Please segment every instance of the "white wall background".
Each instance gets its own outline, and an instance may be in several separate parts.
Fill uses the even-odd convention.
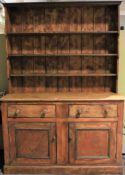
[[[120,7],[120,24],[122,27],[123,25],[125,30],[125,1],[125,0],[123,0],[123,1]]]

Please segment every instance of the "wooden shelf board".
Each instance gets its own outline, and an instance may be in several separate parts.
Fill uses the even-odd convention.
[[[93,57],[100,57],[104,56],[102,57],[114,56],[118,56],[118,54],[113,53],[111,54],[9,54],[8,57],[52,57],[50,56],[58,57],[62,57],[77,56],[87,56],[90,57],[88,56]]]
[[[108,73],[110,74],[106,73],[108,74],[94,73],[89,74],[88,72],[88,74],[80,73],[46,73],[44,74],[10,74],[11,77],[34,77],[38,76],[43,77],[70,77],[74,76],[77,77],[81,76],[86,77],[95,77],[95,76],[99,77],[104,76],[109,77],[112,76],[110,77],[114,76],[117,76],[117,74]]]
[[[124,100],[125,98],[125,97],[119,95],[119,94],[109,92],[111,93],[104,92],[102,93],[93,93],[75,92],[53,92],[55,93],[51,92],[47,93],[48,92],[44,93],[21,93],[9,94],[5,96],[0,99],[2,101],[22,101],[20,102],[24,101],[28,102],[29,101],[47,101],[65,101],[92,101],[96,101],[113,100]]]
[[[41,35],[56,34],[63,34],[61,35],[66,34],[117,34],[120,32],[118,31],[92,31],[88,32],[80,31],[71,31],[65,32],[62,31],[58,32],[7,32],[6,34],[10,36],[13,35]]]

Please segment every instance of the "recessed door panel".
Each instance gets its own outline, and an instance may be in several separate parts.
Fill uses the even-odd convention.
[[[116,123],[102,123],[98,122],[99,123],[79,123],[73,124],[75,123],[69,124],[69,137],[70,141],[69,145],[69,149],[70,163],[73,164],[92,164],[99,163],[97,164],[107,163],[111,163],[115,161],[116,147]]]
[[[56,141],[55,124],[53,123],[17,123],[11,122],[9,123],[10,145],[10,162],[13,164],[17,165],[19,164],[23,165],[27,165],[34,164],[32,165],[47,164],[51,164],[56,163]]]

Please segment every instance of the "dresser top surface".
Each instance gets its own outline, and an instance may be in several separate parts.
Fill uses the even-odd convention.
[[[38,93],[30,94],[32,93],[14,94],[8,94],[0,99],[2,100],[0,101],[96,101],[113,100],[125,100],[125,97],[122,96],[118,94],[114,93],[86,93],[88,94],[82,93],[67,92],[65,93]]]

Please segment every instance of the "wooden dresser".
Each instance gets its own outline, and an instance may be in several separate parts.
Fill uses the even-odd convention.
[[[65,1],[58,2],[24,3],[14,3],[4,4],[6,13],[7,55],[7,66],[8,74],[9,94],[2,98],[2,113],[3,127],[4,149],[5,160],[4,173],[29,173],[78,174],[110,174],[108,173],[118,174],[122,173],[122,136],[123,114],[124,98],[117,94],[118,69],[119,55],[118,47],[119,27],[119,0],[115,1],[69,1]]]

